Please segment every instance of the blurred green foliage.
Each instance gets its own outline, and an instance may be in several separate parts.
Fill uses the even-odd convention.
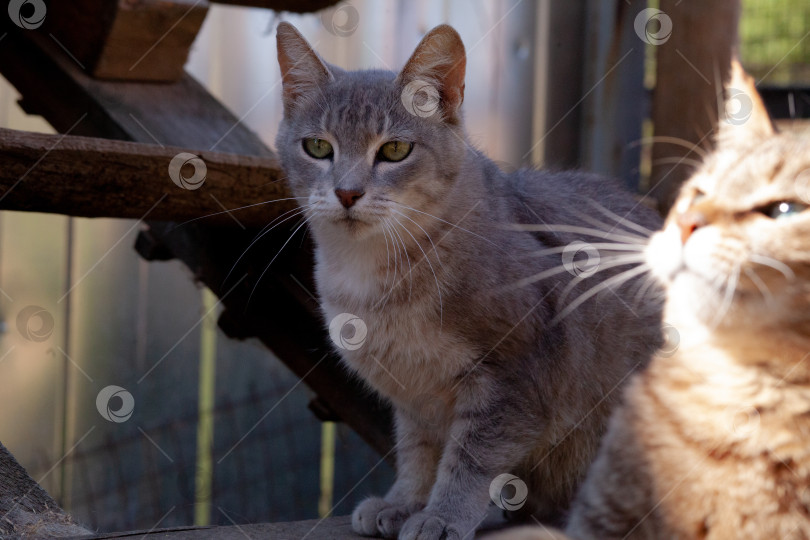
[[[742,60],[745,67],[758,81],[771,85],[784,85],[799,86],[810,85],[810,0],[742,0],[743,9],[740,30]]]

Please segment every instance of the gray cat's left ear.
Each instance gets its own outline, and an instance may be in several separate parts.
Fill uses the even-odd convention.
[[[718,131],[718,147],[723,147],[735,145],[742,145],[772,136],[777,131],[756,88],[754,79],[745,72],[738,59],[734,58],[732,62],[730,79],[725,86],[725,98],[724,109],[720,115]]]
[[[304,37],[296,30],[294,26],[286,22],[278,24],[277,33],[277,46],[278,60],[281,70],[283,90],[282,94],[285,113],[293,109],[300,100],[310,94],[317,91],[319,87],[335,79],[325,63],[311,47]]]
[[[424,117],[431,116],[440,109],[445,120],[457,124],[460,119],[460,107],[464,98],[466,55],[463,43],[459,35],[451,26],[442,24],[433,29],[423,38],[398,76],[398,80],[402,87],[402,101],[409,112]]]

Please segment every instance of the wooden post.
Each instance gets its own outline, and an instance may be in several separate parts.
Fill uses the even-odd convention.
[[[655,46],[657,55],[656,84],[653,96],[653,119],[655,136],[673,137],[698,147],[711,148],[714,142],[712,135],[718,120],[718,111],[722,101],[722,83],[729,73],[731,53],[738,42],[738,24],[741,8],[739,0],[706,0],[699,2],[685,2],[681,0],[661,0],[660,9],[671,21],[671,34],[665,42]],[[692,150],[671,143],[655,142],[652,151],[651,194],[657,199],[660,212],[666,213],[674,200],[680,185],[694,170],[693,160],[699,160],[699,155]],[[649,31],[656,32],[661,28],[657,26]]]

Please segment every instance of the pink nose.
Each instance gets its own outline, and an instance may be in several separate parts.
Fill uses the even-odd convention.
[[[685,244],[692,234],[699,228],[707,225],[707,219],[704,214],[698,211],[688,211],[678,215],[676,221],[680,229],[682,244]]]
[[[335,193],[337,197],[345,208],[348,209],[354,205],[364,194],[364,191],[352,189],[335,189]]]

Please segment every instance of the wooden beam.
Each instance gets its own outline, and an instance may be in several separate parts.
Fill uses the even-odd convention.
[[[298,13],[307,13],[321,10],[336,4],[341,0],[212,0],[212,2],[223,4],[236,5],[252,7],[266,8],[278,11],[282,11]]]
[[[189,0],[73,0],[50,2],[43,30],[75,58],[92,76],[104,79],[171,82],[181,79],[190,48],[202,24],[208,9],[207,1]]]
[[[390,411],[357,380],[349,376],[332,350],[316,301],[311,295],[315,290],[312,274],[312,245],[306,240],[287,247],[268,269],[268,264],[293,231],[286,223],[265,238],[264,249],[250,249],[234,270],[234,280],[225,280],[232,266],[256,236],[257,231],[211,226],[198,221],[178,228],[173,223],[149,221],[149,234],[139,240],[142,255],[175,256],[188,266],[194,276],[220,297],[225,308],[219,323],[232,337],[257,337],[312,388],[326,405],[375,449],[391,461],[392,436]],[[274,158],[267,146],[187,74],[175,84],[122,83],[96,80],[88,76],[48,38],[9,27],[2,45],[15,53],[0,56],[0,72],[19,91],[27,110],[42,114],[59,132],[148,143]],[[274,217],[268,207],[268,222]],[[267,178],[268,184],[281,178]]]
[[[655,46],[657,63],[652,112],[654,135],[680,139],[685,142],[707,148],[714,146],[712,134],[718,121],[718,105],[722,103],[722,83],[729,73],[731,52],[738,42],[739,0],[707,0],[700,2],[683,2],[679,0],[661,0],[660,8],[671,21],[671,34],[665,42]],[[652,146],[652,169],[650,181],[651,193],[658,202],[660,211],[665,214],[673,202],[681,184],[694,170],[691,160],[699,160],[699,154],[679,145],[657,142]]]
[[[0,446],[0,537],[29,538],[64,537],[72,537],[92,534],[92,532],[77,525],[56,503],[28,474],[1,443]]]
[[[284,176],[275,158],[237,155],[94,138],[40,134],[0,129],[0,209],[55,213],[85,217],[110,217],[184,222],[207,216],[205,223],[261,228],[273,217],[296,207],[285,184],[274,180]],[[200,187],[183,182],[184,177],[192,180],[197,172],[204,175]],[[252,205],[264,201],[280,201],[230,212],[226,211]],[[189,161],[191,155],[199,156],[201,161],[194,160],[183,167],[178,166]],[[176,185],[175,180],[193,189],[185,189]]]

